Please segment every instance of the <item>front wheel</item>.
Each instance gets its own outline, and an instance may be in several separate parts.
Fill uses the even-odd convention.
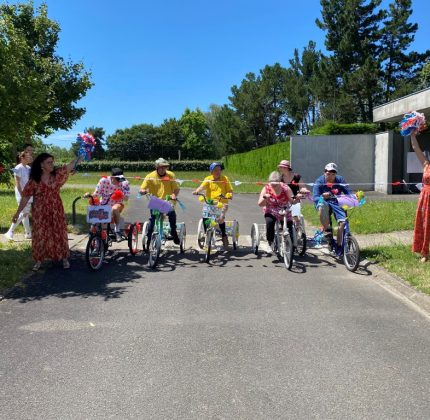
[[[291,269],[293,260],[293,251],[294,251],[292,242],[291,237],[289,234],[285,234],[282,238],[281,248],[282,254],[283,259],[285,266],[288,270]]]
[[[97,271],[102,268],[103,261],[105,256],[105,245],[103,241],[100,236],[96,235],[94,236],[90,236],[86,248],[86,252],[85,256],[86,262],[89,268],[93,271]]]
[[[197,243],[199,248],[202,249],[204,248],[205,242],[205,234],[203,222],[203,219],[200,219],[198,224],[197,237]]]
[[[232,231],[232,238],[233,248],[235,251],[238,247],[239,233],[239,225],[238,221],[234,220],[233,222]]]
[[[142,248],[144,252],[146,251],[148,247],[147,246],[148,237],[146,236],[148,235],[149,223],[148,221],[145,221],[142,228]]]
[[[254,223],[252,226],[251,231],[251,245],[252,253],[256,255],[258,255],[259,241],[259,231],[258,224]]]
[[[151,268],[155,268],[161,251],[161,241],[160,237],[158,233],[153,233],[151,239],[149,246],[149,257],[148,266]]]
[[[306,235],[302,227],[300,226],[296,228],[297,242],[297,253],[301,256],[302,256],[306,253],[307,245],[307,240]]]
[[[136,255],[138,251],[138,239],[139,233],[138,228],[136,224],[132,224],[129,228],[128,237],[128,245],[131,255]]]
[[[360,252],[358,243],[356,239],[351,235],[349,234],[344,237],[344,248],[343,257],[344,263],[347,269],[352,272],[356,271],[359,265],[360,259]]]
[[[208,263],[209,263],[210,259],[212,244],[212,240],[214,232],[215,231],[211,228],[208,228],[206,234],[206,239],[205,243],[206,247],[206,251],[205,262]]]
[[[180,253],[184,253],[185,249],[186,235],[186,228],[185,224],[182,224],[180,230],[179,236],[180,240]]]

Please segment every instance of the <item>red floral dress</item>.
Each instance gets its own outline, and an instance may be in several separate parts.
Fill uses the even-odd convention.
[[[33,196],[32,213],[32,255],[34,261],[42,261],[46,259],[61,260],[69,257],[69,251],[67,231],[67,225],[64,210],[60,194],[60,188],[66,181],[68,177],[67,167],[58,168],[55,175],[50,178],[49,185],[42,182],[38,183],[31,179],[27,182],[22,195],[25,197]]]
[[[422,183],[423,183],[423,187],[421,191],[417,207],[414,231],[412,250],[424,256],[429,256],[430,232],[430,164],[427,164],[424,171]]]

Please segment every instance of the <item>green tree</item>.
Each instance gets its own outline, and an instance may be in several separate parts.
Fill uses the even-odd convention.
[[[159,152],[158,137],[159,139],[158,128],[150,124],[142,124],[138,125],[134,125],[130,128],[116,130],[114,134],[109,136],[106,141],[108,149],[107,153],[110,159],[114,159],[134,161],[145,160],[151,160],[158,157]]]
[[[187,108],[181,117],[180,122],[181,129],[184,141],[183,140],[182,148],[185,159],[211,159],[214,155],[214,150],[210,140],[209,132],[205,116],[198,108],[194,112]]]
[[[418,53],[414,51],[408,51],[414,39],[414,36],[419,26],[415,23],[410,23],[409,19],[412,13],[412,0],[394,0],[389,7],[382,31],[381,46],[382,75],[384,90],[384,102],[409,93],[416,89],[416,79],[426,59],[430,57],[430,49],[423,53]]]
[[[174,118],[166,119],[159,127],[158,133],[159,135],[158,143],[160,148],[160,156],[161,156],[167,159],[181,159],[181,151],[184,140],[183,134],[180,121]]]
[[[243,122],[233,109],[226,105],[221,106],[215,105],[210,105],[210,111],[205,115],[214,147],[215,154],[214,157],[219,158],[231,154],[243,152],[252,149],[253,143],[252,133],[247,128]]]
[[[375,97],[380,96],[381,88],[379,81],[380,70],[379,65],[380,49],[378,43],[381,35],[380,25],[385,15],[385,10],[377,10],[382,0],[321,0],[322,12],[321,20],[316,20],[317,26],[326,32],[325,46],[328,51],[332,52],[330,59],[325,62],[326,69],[334,76],[333,97],[348,103],[347,110],[351,107],[355,107],[358,119],[364,122],[371,121]]]
[[[257,77],[254,73],[248,73],[245,78],[241,83],[240,88],[235,85],[231,88],[232,95],[229,98],[233,107],[247,127],[253,134],[255,146],[258,147],[273,144],[283,140],[287,134],[291,133],[294,127],[286,113],[286,101],[287,95],[286,86],[286,82],[288,75],[286,69],[277,63],[272,66],[265,66]]]
[[[84,108],[76,106],[76,102],[81,99],[92,85],[89,74],[84,68],[82,63],[67,62],[55,53],[59,38],[60,27],[57,22],[49,19],[47,7],[45,3],[35,10],[33,2],[14,5],[0,5],[0,138],[16,144],[21,139],[33,135],[46,135],[57,129],[69,129],[85,112]]]

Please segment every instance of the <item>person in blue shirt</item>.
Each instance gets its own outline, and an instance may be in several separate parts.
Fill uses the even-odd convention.
[[[324,174],[317,178],[313,187],[313,199],[315,206],[319,213],[320,221],[324,229],[326,237],[331,238],[332,236],[332,230],[330,226],[330,215],[333,214],[338,224],[337,241],[338,245],[340,245],[345,219],[346,221],[346,214],[342,207],[339,204],[336,196],[342,194],[351,195],[352,193],[344,178],[336,173],[338,169],[336,163],[328,163],[325,167]]]

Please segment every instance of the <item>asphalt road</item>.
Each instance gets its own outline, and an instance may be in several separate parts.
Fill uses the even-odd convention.
[[[206,418],[275,419],[428,419],[430,415],[430,319],[381,288],[374,280],[371,266],[362,266],[355,275],[331,258],[312,248],[306,256],[297,260],[289,273],[274,256],[265,253],[255,256],[243,245],[239,250],[217,254],[210,265],[203,263],[197,250],[189,248],[182,257],[174,248],[165,252],[156,271],[146,268],[146,255],[129,256],[123,246],[113,252],[100,273],[88,273],[80,250],[74,252],[70,272],[56,266],[30,278],[25,288],[16,289],[0,306],[0,419],[53,419],[158,418],[199,419]],[[255,205],[256,195],[244,195],[233,199],[228,217],[238,217],[242,233],[249,234],[251,223],[263,219]],[[189,233],[195,233],[199,214],[199,203],[184,191],[185,212],[178,211],[178,219],[187,223]],[[127,218],[133,220],[146,214],[144,201],[132,200]]]

